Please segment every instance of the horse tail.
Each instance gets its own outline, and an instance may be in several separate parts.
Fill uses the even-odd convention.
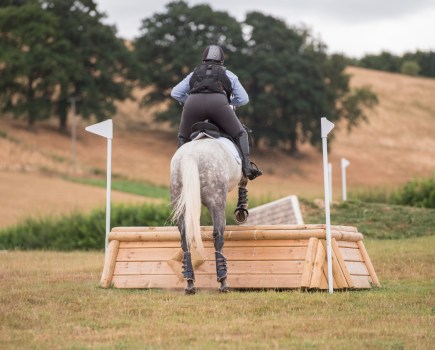
[[[182,188],[181,193],[175,203],[173,213],[173,218],[177,221],[184,212],[184,219],[186,239],[189,251],[193,244],[198,252],[202,257],[204,254],[204,249],[201,234],[200,220],[201,210],[201,205],[200,182],[198,166],[196,158],[190,154],[186,154],[181,161],[180,168],[182,179]]]

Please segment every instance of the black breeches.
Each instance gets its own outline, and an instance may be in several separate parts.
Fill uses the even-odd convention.
[[[189,140],[192,125],[196,123],[207,119],[212,122],[234,139],[236,139],[246,132],[234,111],[229,104],[227,98],[224,94],[216,93],[200,93],[190,95],[186,101],[183,110],[180,123],[179,134]]]

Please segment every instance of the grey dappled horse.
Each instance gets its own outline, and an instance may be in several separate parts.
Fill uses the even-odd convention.
[[[220,292],[228,292],[226,260],[222,252],[224,241],[223,235],[226,223],[226,216],[225,211],[227,195],[238,183],[241,188],[246,188],[247,179],[243,176],[241,166],[225,145],[215,139],[204,138],[189,142],[180,147],[174,155],[171,162],[170,185],[171,198],[173,206],[173,217],[177,222],[181,238],[181,246],[183,250],[183,277],[187,280],[186,293],[191,294],[196,293],[195,280],[191,257],[191,247],[195,247],[198,253],[203,256],[204,250],[201,236],[200,221],[201,203],[209,210],[213,223],[213,232],[216,263],[217,281],[221,283]],[[236,216],[245,213],[236,211]]]

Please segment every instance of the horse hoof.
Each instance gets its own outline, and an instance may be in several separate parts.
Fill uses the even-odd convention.
[[[230,288],[227,284],[226,286],[221,286],[219,289],[220,292],[222,293],[226,293],[230,292]]]
[[[185,294],[188,295],[192,295],[196,294],[196,287],[191,287],[189,288],[185,288]]]

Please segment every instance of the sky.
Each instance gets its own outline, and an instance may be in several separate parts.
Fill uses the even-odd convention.
[[[225,11],[238,20],[243,21],[247,12],[256,11],[282,19],[290,26],[308,26],[311,30],[314,37],[320,39],[328,48],[328,53],[343,53],[350,57],[360,58],[366,54],[378,54],[383,51],[398,55],[408,52],[435,50],[435,0],[213,0],[185,0],[190,6],[207,3],[211,6],[213,10]],[[165,5],[171,0],[95,0],[98,5],[99,10],[107,15],[105,23],[115,25],[120,36],[127,39],[133,39],[139,36],[141,21],[158,13],[166,12]]]

